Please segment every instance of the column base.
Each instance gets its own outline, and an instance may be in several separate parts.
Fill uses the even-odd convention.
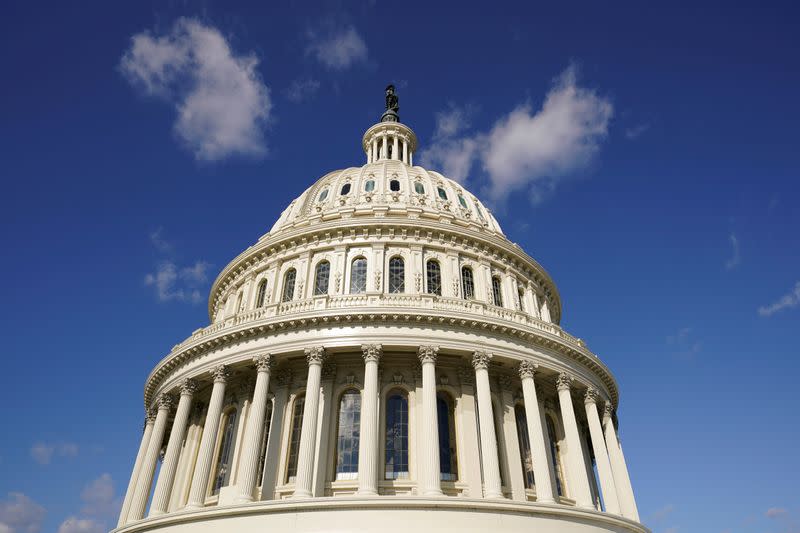
[[[377,496],[379,495],[377,491],[372,489],[365,489],[363,490],[359,489],[356,493],[356,495],[361,496]]]
[[[291,497],[291,499],[308,499],[313,497],[313,494],[309,491],[295,491],[295,492]]]
[[[442,496],[444,495],[442,491],[440,490],[433,489],[431,490],[426,490],[422,492],[423,497],[424,496]]]
[[[148,515],[148,519],[149,517],[153,517],[160,516],[166,514],[166,511],[156,509],[158,510],[151,510]]]
[[[234,503],[239,504],[250,503],[254,501],[254,498],[251,496],[243,495],[239,495],[234,499]]]

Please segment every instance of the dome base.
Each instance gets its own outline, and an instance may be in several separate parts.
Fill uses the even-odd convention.
[[[448,533],[484,533],[488,531],[501,531],[505,533],[632,533],[649,533],[648,529],[642,525],[615,515],[560,505],[551,505],[523,502],[460,498],[393,497],[352,497],[311,499],[304,501],[265,501],[239,505],[209,508],[197,511],[174,512],[167,515],[143,520],[117,529],[114,533],[166,532],[173,533],[226,533],[232,531],[243,533],[277,531],[284,533],[332,532],[353,533],[423,533],[427,532]]]

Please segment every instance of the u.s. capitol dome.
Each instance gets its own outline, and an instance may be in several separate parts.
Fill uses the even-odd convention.
[[[287,206],[269,232],[229,263],[214,281],[209,298],[210,325],[193,332],[156,365],[145,383],[146,422],[116,532],[393,532],[408,531],[643,532],[617,432],[618,387],[611,372],[584,342],[561,329],[561,300],[552,278],[535,260],[507,239],[489,209],[459,183],[413,163],[418,141],[412,130],[399,121],[397,99],[391,86],[387,90],[387,110],[361,141],[367,164],[327,173]]]

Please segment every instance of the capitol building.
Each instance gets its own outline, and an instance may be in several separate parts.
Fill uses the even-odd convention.
[[[489,209],[458,182],[414,164],[418,143],[414,132],[400,121],[393,86],[386,90],[386,113],[362,137],[365,165],[326,173],[286,207],[268,233],[233,259],[219,274],[209,292],[209,325],[193,332],[156,365],[144,384],[145,425],[115,532],[292,532],[631,532],[644,533],[618,435],[618,385],[608,367],[583,341],[561,329],[562,303],[554,280],[534,258],[508,239]]]

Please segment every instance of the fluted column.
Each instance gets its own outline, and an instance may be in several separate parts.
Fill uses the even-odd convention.
[[[551,481],[550,468],[550,459],[547,452],[547,442],[544,435],[540,410],[534,380],[534,374],[538,365],[528,361],[522,361],[519,366],[519,374],[521,379],[529,438],[532,454],[535,486],[537,502],[544,503],[554,503],[553,489]]]
[[[499,466],[497,442],[495,431],[493,411],[488,373],[488,366],[492,355],[485,352],[477,351],[473,353],[472,364],[475,370],[480,428],[481,450],[481,457],[483,470],[484,494],[486,498],[503,498]]]
[[[403,155],[402,159],[404,163],[408,164],[409,160],[408,159],[408,140],[404,138],[403,143]]]
[[[425,466],[420,476],[420,493],[425,496],[433,496],[442,495],[440,480],[441,472],[440,466],[436,387],[435,366],[439,350],[438,346],[420,346],[418,354],[422,369],[423,392],[422,405],[423,425],[422,440],[423,448],[420,452]]]
[[[370,344],[361,346],[365,362],[364,385],[362,402],[361,406],[359,452],[358,477],[359,482],[358,495],[377,495],[378,430],[378,364],[382,354],[382,346],[378,344]]]
[[[225,390],[229,371],[227,366],[219,365],[213,369],[213,386],[205,421],[191,486],[187,508],[200,508],[204,506],[217,436],[223,406]]]
[[[603,423],[605,430],[605,440],[609,455],[611,467],[619,501],[621,512],[627,518],[637,521],[639,521],[639,516],[627,468],[624,457],[613,422],[610,402],[605,404]]]
[[[152,502],[150,507],[149,516],[157,516],[166,512],[174,482],[177,465],[191,407],[193,395],[196,389],[196,384],[193,380],[185,379],[181,384],[179,401],[166,451],[155,488]]]
[[[268,398],[268,391],[272,362],[272,358],[270,354],[257,355],[253,360],[257,370],[256,382],[246,428],[242,454],[239,467],[239,480],[238,484],[239,492],[235,502],[243,503],[253,501],[253,494],[255,489],[261,444],[263,436],[266,409]]]
[[[127,489],[118,521],[118,528],[126,523],[131,504],[135,493],[137,481],[143,460],[146,453],[153,429],[156,418],[154,413],[147,412],[145,426]]]
[[[399,148],[399,141],[397,136],[395,135],[393,138],[393,142],[392,159],[394,160],[398,160],[400,159]]]
[[[585,405],[591,440],[601,487],[605,511],[615,514],[620,514],[620,509],[616,485],[614,481],[608,454],[596,406],[598,394],[594,388],[588,388],[585,395]]]
[[[568,452],[568,459],[570,463],[570,478],[573,482],[574,497],[578,506],[588,509],[594,509],[592,498],[586,471],[583,461],[583,450],[579,433],[570,391],[572,379],[568,374],[561,373],[556,381]]]
[[[136,489],[129,512],[128,522],[143,519],[155,470],[165,431],[167,420],[172,403],[172,399],[169,395],[163,394],[157,399],[158,409],[153,429],[142,464],[142,468],[137,480]]]
[[[298,456],[298,463],[295,484],[294,498],[312,498],[312,485],[314,466],[314,458],[320,390],[321,369],[325,356],[324,348],[319,346],[304,349],[309,368],[308,373],[301,435]]]

